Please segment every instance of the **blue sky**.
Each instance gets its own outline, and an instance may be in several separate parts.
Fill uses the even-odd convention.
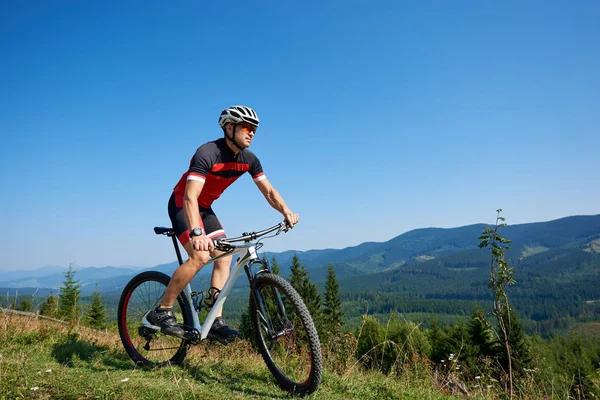
[[[600,213],[600,111],[600,4],[594,1],[418,2],[377,1],[311,2],[228,2],[227,6],[202,2],[99,2],[3,2],[0,8],[0,129],[3,144],[0,148],[0,270],[39,268],[46,265],[106,266],[117,265],[149,266],[174,260],[173,250],[166,238],[153,235],[152,226],[169,224],[166,206],[172,189],[199,145],[222,136],[216,121],[222,108],[243,103],[256,109],[262,121],[251,149],[259,156],[267,176],[302,221],[291,233],[269,240],[265,250],[341,248],[367,241],[384,241],[417,227],[453,227],[494,220],[496,208],[502,208],[509,224],[549,220],[571,215]],[[230,236],[271,226],[282,218],[270,208],[248,176],[237,181],[213,206]]]

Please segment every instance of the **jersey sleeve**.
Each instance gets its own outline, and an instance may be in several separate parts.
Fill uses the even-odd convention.
[[[266,178],[264,174],[262,166],[258,158],[259,157],[254,156],[254,158],[251,163],[249,172],[254,182],[258,182]]]
[[[190,162],[190,166],[188,172],[187,180],[195,180],[204,183],[209,172],[214,162],[212,155],[214,152],[210,152],[209,146],[200,146],[196,152]]]

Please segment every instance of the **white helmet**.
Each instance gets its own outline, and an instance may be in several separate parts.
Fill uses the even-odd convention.
[[[231,123],[235,124],[240,123],[247,123],[252,125],[258,127],[259,123],[259,119],[256,113],[253,109],[246,106],[238,105],[240,106],[233,106],[223,110],[219,118],[219,124],[223,130],[227,123]]]

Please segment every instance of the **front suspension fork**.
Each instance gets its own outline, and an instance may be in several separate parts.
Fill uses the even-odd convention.
[[[260,317],[264,322],[267,325],[268,333],[271,339],[274,339],[287,333],[288,329],[286,329],[290,324],[278,289],[274,287],[271,288],[274,297],[276,301],[279,312],[282,317],[284,329],[280,332],[275,332],[270,320],[266,318],[267,314],[265,305],[262,296],[257,288],[255,288],[254,281],[257,276],[262,273],[272,273],[266,260],[257,259],[245,265],[245,270],[249,280],[252,295]],[[253,273],[252,267],[258,264],[261,268],[255,273]]]

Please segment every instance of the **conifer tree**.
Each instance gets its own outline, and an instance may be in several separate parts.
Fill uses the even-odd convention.
[[[328,273],[325,286],[326,287],[323,314],[332,330],[336,331],[341,328],[343,315],[340,295],[339,290],[339,286],[332,263],[328,265]]]
[[[440,363],[442,359],[443,360],[447,358],[452,351],[448,347],[448,336],[446,332],[441,328],[435,316],[433,316],[430,328],[426,331],[426,335],[428,339],[431,346],[430,355],[429,354],[430,359],[436,363]]]
[[[508,329],[513,371],[517,378],[523,376],[525,368],[531,368],[533,359],[532,353],[521,323],[520,322],[516,313],[512,310],[510,310],[509,315],[505,315],[504,318],[508,323]],[[502,351],[500,359],[501,365],[506,369],[508,365],[508,358],[506,352]]]
[[[271,272],[274,274],[279,275],[280,271],[280,267],[275,256],[273,256],[272,259],[270,269],[271,267]]]
[[[29,297],[27,296],[23,296],[19,305],[19,310],[25,312],[33,312],[36,310],[35,309]]]
[[[244,310],[241,315],[239,330],[240,333],[242,338],[247,340],[251,340],[253,336],[252,333],[251,323],[249,314],[248,310]]]
[[[320,334],[323,331],[322,320],[321,297],[315,284],[311,282],[307,271],[303,264],[300,263],[298,257],[295,253],[292,260],[290,282],[296,290],[303,300],[311,315],[317,329]]]
[[[291,284],[302,297],[302,289],[305,284],[304,282],[308,279],[308,273],[303,265],[299,261],[297,254],[294,254],[291,267],[290,266],[291,274],[289,280]]]
[[[60,288],[60,292],[58,312],[58,316],[66,320],[75,322],[78,318],[80,309],[79,301],[81,292],[79,283],[74,279],[75,273],[71,263],[68,270],[65,274],[65,280]]]
[[[56,297],[51,293],[46,299],[41,308],[40,315],[46,316],[52,318],[57,316],[58,308],[58,301]]]
[[[91,327],[97,329],[103,329],[106,327],[107,319],[107,315],[105,306],[101,298],[100,293],[98,289],[98,285],[96,282],[96,289],[92,296],[92,302],[86,313],[86,323]]]
[[[477,348],[479,356],[488,357],[493,357],[497,352],[496,348],[497,344],[494,339],[494,334],[489,322],[486,317],[484,310],[477,308],[473,311],[469,325],[469,331],[471,342]]]

